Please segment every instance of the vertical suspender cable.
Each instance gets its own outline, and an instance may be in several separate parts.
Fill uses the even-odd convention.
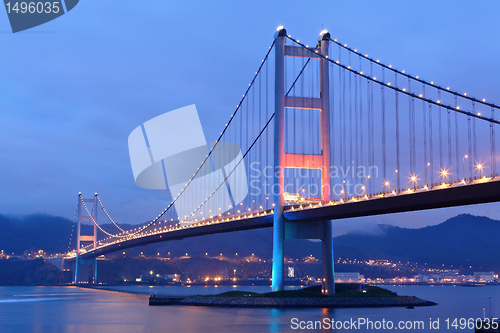
[[[311,80],[310,79],[311,93],[311,98],[315,97],[314,96],[314,90],[315,78],[314,74],[316,73],[315,68],[315,66],[311,66],[310,74]],[[311,169],[308,169],[309,181],[309,197],[313,196],[318,198],[317,193],[314,193],[314,195],[311,195],[313,180],[313,172],[315,172]],[[314,117],[313,116],[313,112],[310,110],[305,110],[308,114],[309,122],[309,133],[311,133],[311,137],[312,137],[312,133],[314,133],[313,121]],[[310,144],[309,150],[308,154],[314,154],[315,140],[309,139],[311,140],[308,140]]]
[[[238,113],[239,117],[238,118],[240,127],[239,136],[238,141],[239,139],[239,145],[240,147],[244,147],[243,144],[243,117],[242,113]],[[240,187],[241,189],[243,185],[243,180],[242,179],[239,183]],[[221,213],[219,209],[218,210],[216,213],[217,215]],[[244,103],[242,106],[243,109],[244,105]],[[241,208],[241,204],[240,202],[240,206]],[[243,148],[246,149],[246,148],[247,147]]]
[[[387,181],[386,160],[386,129],[385,108],[385,96],[384,85],[381,85],[381,91],[382,123],[382,157],[383,171],[384,191],[384,193],[386,189],[385,186],[385,182]],[[382,70],[382,82],[385,82],[385,72],[383,67]]]
[[[397,173],[397,178],[395,186],[397,190],[396,190],[398,193],[401,187],[400,184],[400,176],[401,172],[400,167],[400,153],[399,136],[400,138],[399,131],[399,100],[398,91],[396,91],[395,94],[395,107],[396,129],[396,168],[395,173]],[[395,75],[395,85],[397,88],[397,72]]]
[[[472,135],[471,120],[471,116],[469,115],[467,116],[468,130],[468,176],[470,179],[471,175],[471,171],[472,153]],[[474,105],[475,102],[473,100],[472,104]],[[465,174],[465,169],[464,172]]]
[[[245,129],[246,135],[245,146],[245,152],[249,147],[250,143],[249,132],[249,99],[247,96],[246,101],[246,120],[245,125],[246,123]],[[251,200],[250,196],[247,195],[246,200],[247,203],[245,208],[249,207],[249,204]],[[286,65],[286,60],[285,63]],[[286,69],[285,72],[286,74]]]
[[[452,165],[452,156],[451,129],[451,114],[449,108],[447,111],[447,115],[448,135],[448,167],[452,175],[454,175],[454,171]]]
[[[347,129],[346,125],[346,116],[345,99],[346,95],[345,88],[345,69],[343,69],[342,72],[343,79],[342,86],[343,84],[342,91],[343,95],[342,98],[343,102],[342,103],[342,107],[343,129],[343,137],[342,141],[343,147],[343,182],[345,183],[346,179],[345,175],[346,175],[347,160],[346,145],[346,141],[347,137],[346,133]]]
[[[236,136],[237,131],[236,124],[233,124],[235,125],[231,126],[232,129],[230,133],[230,140],[232,136],[232,141],[230,142],[236,143]],[[237,212],[237,207],[238,203],[236,201],[235,203],[235,207],[233,207],[234,213],[236,216]],[[212,210],[212,215],[215,216],[217,212],[213,212]],[[263,190],[266,191],[265,187]],[[264,144],[266,144],[265,141]],[[234,194],[233,197],[234,199]],[[213,205],[212,206],[213,208]]]
[[[344,122],[344,111],[345,113],[344,107],[345,99],[344,86],[343,81],[344,83],[344,77],[342,68],[339,65],[339,92],[340,90],[339,97],[339,119],[340,149],[339,153],[340,157],[340,166],[344,171],[345,165],[345,157],[344,136],[345,127]],[[339,62],[341,62],[342,56],[341,48],[339,45]],[[343,182],[346,180],[342,177],[342,191],[343,189]],[[345,173],[342,171],[342,175]],[[340,196],[343,198],[343,195]]]
[[[350,146],[349,153],[349,165],[352,166],[353,158],[353,127],[352,103],[352,76],[350,72],[348,72],[349,78],[349,97],[348,95],[349,101],[349,148]],[[349,67],[351,67],[351,52],[348,53],[349,57]]]
[[[363,79],[360,75],[359,80],[359,85],[360,93],[359,91],[360,101],[360,106],[359,110],[360,116],[360,121],[359,125],[360,129],[360,163],[364,168],[363,159],[363,148],[364,144],[363,139],[363,123],[364,125],[363,118],[363,100],[362,95],[363,97],[362,87]],[[360,55],[359,57],[360,71],[362,71],[362,59]]]
[[[460,177],[460,165],[459,160],[460,156],[459,147],[459,143],[458,124],[458,112],[455,111],[455,144],[456,162],[455,160],[456,166],[456,178],[454,179],[459,179]],[[458,107],[457,102],[457,96],[455,95],[455,104],[456,109]]]
[[[293,134],[291,140],[292,140],[292,144],[291,153],[293,154],[297,154],[296,145],[297,138],[296,131],[296,109],[291,109],[290,112],[292,112],[292,122]],[[293,77],[295,81],[296,79],[295,66],[295,57],[292,57],[293,61]],[[293,90],[292,95],[296,97],[295,90],[296,84],[293,85]],[[290,153],[290,147],[289,142],[287,145],[288,149],[288,153]],[[303,63],[305,58],[302,58]]]
[[[412,111],[412,142],[413,162],[413,172],[412,176],[416,176],[417,169],[416,166],[417,166],[416,159],[416,128],[415,109],[415,101],[413,96],[411,104],[412,103],[411,107]],[[411,184],[414,185],[416,184]]]
[[[490,123],[490,127],[491,147],[491,169],[492,177],[496,177],[496,168],[495,149],[495,124],[491,122]],[[494,107],[491,107],[491,118],[494,119]]]
[[[373,121],[371,112],[370,93],[370,80],[367,80],[367,91],[366,89],[367,95],[367,99],[368,121],[368,134],[367,138],[368,148],[368,154],[367,158],[368,166],[368,175],[364,175],[369,177],[371,169],[373,165],[371,155],[372,157],[371,150],[371,124]],[[368,187],[369,192],[367,193],[371,193],[372,190],[371,185],[371,177],[370,180],[365,183]]]
[[[370,136],[369,140],[371,154],[370,159],[371,157],[370,167],[375,165],[374,158],[375,155],[374,150],[374,125],[373,94],[373,82],[370,82],[370,103],[371,121],[369,121],[370,131]],[[373,187],[374,181],[373,177],[372,176],[370,179],[370,186],[372,193],[374,189]],[[370,76],[373,77],[373,63],[371,63],[370,66]]]
[[[442,117],[441,106],[439,106],[438,109],[438,114],[439,132],[438,130],[439,138],[439,159],[440,157],[439,165],[440,171],[442,170],[446,170],[446,169],[443,164],[442,137],[442,131],[443,133],[442,126]],[[438,90],[438,101],[440,101],[440,98],[441,92],[442,91]]]
[[[253,92],[252,93],[252,112],[250,116],[251,120],[250,121],[251,126],[250,135],[250,141],[251,143],[254,139],[254,135],[259,132],[255,130],[256,120],[255,122],[256,118],[255,112],[256,114],[255,95],[257,95],[256,89],[255,84],[252,88]],[[252,165],[255,160],[256,152],[255,148],[254,150],[250,151],[248,155],[248,159],[247,163],[248,165]],[[255,210],[255,205],[253,205],[253,203],[257,198],[256,199],[254,195],[249,199],[251,200],[250,205],[252,212]],[[226,209],[228,208],[227,206]]]
[[[433,148],[433,134],[432,113],[432,106],[429,102],[428,104],[429,120],[429,135],[430,153],[429,158],[430,156],[429,162],[430,160],[430,179],[431,187],[432,187],[434,171],[434,164],[433,159],[434,155]]]
[[[268,76],[268,62],[266,58],[265,74],[266,76],[265,83],[266,81],[265,88],[265,115],[266,113],[265,120],[269,119],[269,113],[268,115],[269,105],[269,98],[268,94],[269,90],[268,91],[269,86],[268,81],[269,77]],[[265,165],[263,171],[264,169],[264,178],[266,178],[266,176],[265,171],[268,165],[269,145],[270,144],[269,137],[269,129],[266,129],[265,152]],[[264,198],[268,196],[269,192],[267,187],[268,185],[266,180],[263,185],[267,186],[264,188]],[[264,209],[268,209],[269,207],[267,205],[269,201],[270,200],[267,200],[263,201],[265,202]],[[237,209],[236,206],[235,209]]]
[[[316,66],[312,65],[310,69],[310,81],[311,93],[310,95],[312,99],[314,96],[314,86],[315,82]],[[311,194],[313,189],[313,170],[309,168],[307,173],[309,177],[309,186],[308,190],[309,194],[309,197],[315,197],[317,196],[315,192],[312,192],[315,194]],[[313,120],[314,119],[313,114],[309,109],[307,113],[309,120],[309,133],[314,133]],[[315,140],[313,140],[311,136],[310,138],[305,138],[309,143],[309,155],[314,153]],[[311,107],[313,105],[308,105]]]
[[[428,171],[429,166],[427,158],[427,129],[426,108],[426,102],[422,100],[423,106],[423,110],[422,108],[423,114],[423,126],[424,146],[424,158],[425,178],[425,184],[427,187],[428,183]],[[425,99],[425,84],[422,84],[422,90],[423,96]]]
[[[413,129],[412,124],[412,99],[410,95],[408,96],[409,112],[409,142],[410,162],[410,175],[412,176],[414,175],[413,164],[413,149],[412,140],[413,136],[412,129]],[[411,82],[409,77],[408,79],[408,89],[411,95]]]
[[[304,76],[300,79],[301,85],[301,96],[305,97],[305,93],[306,75],[308,74],[304,74]],[[306,164],[305,163],[305,156],[304,158],[305,150],[305,140],[300,140],[301,142],[301,154],[303,154],[302,157],[302,165]],[[299,114],[301,122],[303,125],[304,127],[305,121],[304,114],[301,112]],[[304,68],[305,64],[305,60],[303,57],[303,64],[302,68]],[[304,129],[303,127],[302,133],[304,133]]]
[[[329,66],[329,78],[331,81],[330,90],[330,105],[331,111],[330,125],[332,129],[335,122],[335,86],[334,69],[331,63]],[[331,153],[330,166],[336,166],[335,147],[336,140],[335,139],[335,130],[331,131],[330,145],[331,149]],[[332,201],[336,201],[336,191],[334,190],[336,187],[336,178],[330,180],[334,184],[331,184],[331,190],[330,192],[333,198]],[[331,60],[331,47],[328,51],[329,53],[329,57]],[[332,170],[328,170],[329,173]]]
[[[359,142],[359,126],[360,128],[358,113],[358,76],[354,74],[355,91],[354,95],[355,101],[355,120],[354,124],[355,130],[355,169],[354,171],[355,175],[354,186],[358,185],[358,180],[356,175],[357,173],[359,162],[358,150]]]
[[[264,124],[262,122],[262,114],[261,116],[262,110],[262,73],[259,73],[259,114],[258,129],[263,128]],[[258,156],[257,160],[259,167],[260,170],[259,175],[259,186],[262,191],[262,153],[263,149],[262,148],[263,144],[262,142],[262,138],[259,139],[258,152]],[[259,202],[257,206],[258,207],[263,204],[262,192],[259,192],[258,202]],[[235,201],[235,205],[236,207],[236,203]]]
[[[477,139],[476,132],[476,119],[475,116],[472,120],[473,124],[473,144],[474,162],[473,160],[474,165],[478,163],[477,154],[476,137]],[[475,102],[473,102],[473,113],[476,114],[475,109]],[[474,176],[478,175],[477,174],[476,169],[474,169]]]

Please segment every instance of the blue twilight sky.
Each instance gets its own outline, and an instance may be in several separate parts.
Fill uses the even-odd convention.
[[[127,138],[133,129],[147,120],[168,111],[191,104],[196,104],[207,139],[214,141],[238,102],[271,43],[276,27],[283,24],[291,36],[313,45],[323,25],[333,37],[384,62],[430,81],[500,103],[500,45],[498,37],[500,5],[498,1],[240,1],[117,1],[83,0],[69,13],[51,22],[24,32],[12,34],[5,9],[0,12],[0,214],[20,215],[41,212],[72,218],[80,190],[88,198],[97,190],[108,211],[118,223],[136,223],[152,219],[170,202],[167,192],[141,189],[135,185],[128,155]],[[353,229],[387,223],[413,227],[435,224],[462,212],[500,218],[500,206],[496,204],[347,220],[336,222],[337,234]]]

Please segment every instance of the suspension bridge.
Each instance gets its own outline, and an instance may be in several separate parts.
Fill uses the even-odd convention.
[[[498,176],[495,129],[500,123],[495,116],[499,106],[483,98],[477,98],[394,67],[333,39],[328,31],[323,31],[311,47],[290,35],[280,26],[262,61],[216,141],[212,143],[199,159],[199,166],[184,171],[190,175],[178,193],[172,193],[173,201],[148,223],[132,230],[124,230],[111,218],[97,194],[91,199],[85,199],[79,193],[76,217],[78,225],[76,250],[68,253],[68,258],[75,258],[75,282],[97,282],[97,256],[152,243],[218,233],[269,227],[273,227],[273,265],[272,290],[284,290],[284,238],[321,239],[323,246],[323,294],[335,293],[332,220],[500,201],[500,184]],[[117,230],[115,234],[104,230],[96,220],[99,205]],[[84,220],[94,225],[94,235],[81,235],[80,225]],[[109,237],[97,240],[98,228]],[[206,177],[209,173],[218,171],[220,177]],[[223,156],[237,156],[227,164]],[[244,198],[236,196],[240,189],[247,194]],[[241,153],[234,154],[235,145],[241,148]]]

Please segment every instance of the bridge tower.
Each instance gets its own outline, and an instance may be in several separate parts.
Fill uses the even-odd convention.
[[[333,242],[332,220],[318,222],[308,221],[284,221],[284,168],[294,168],[321,169],[322,202],[329,202],[331,190],[330,169],[330,121],[329,88],[329,75],[328,54],[330,34],[326,30],[322,31],[318,39],[318,46],[314,49],[308,50],[301,47],[285,45],[286,37],[286,31],[283,27],[279,27],[275,35],[275,111],[274,172],[274,185],[273,256],[272,291],[284,290],[284,239],[322,239],[322,293],[327,294],[335,294],[334,275]],[[285,152],[285,108],[295,108],[315,110],[320,110],[321,155],[290,154]],[[297,57],[313,59],[318,59],[320,64],[320,98],[290,97],[285,95],[285,57]]]
[[[84,259],[80,258],[80,250],[82,242],[92,242],[95,250],[97,243],[97,192],[93,199],[83,199],[81,193],[78,194],[78,207],[77,212],[78,216],[77,223],[77,235],[76,258],[74,270],[74,284],[83,283],[97,283],[97,258],[89,259]],[[81,235],[82,229],[81,227],[82,221],[93,221],[93,235]],[[87,203],[91,203],[94,205],[90,211],[85,205]],[[82,206],[83,204],[86,212],[82,212]]]

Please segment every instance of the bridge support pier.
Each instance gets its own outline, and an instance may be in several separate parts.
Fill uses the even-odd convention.
[[[333,224],[331,220],[325,221],[285,221],[285,239],[322,239],[322,293],[324,294],[331,295],[335,293],[334,273],[333,228]]]
[[[301,47],[285,45],[286,38],[286,31],[283,27],[279,27],[275,35],[275,108],[274,149],[274,185],[272,189],[274,196],[273,250],[272,291],[284,290],[284,238],[323,239],[323,285],[322,292],[329,295],[334,293],[333,239],[332,222],[326,221],[313,227],[312,222],[303,223],[299,222],[284,222],[284,168],[321,169],[321,191],[322,201],[326,203],[330,201],[331,187],[330,171],[331,167],[330,140],[329,67],[328,60],[330,35],[325,29],[320,33],[316,50],[303,51]],[[301,154],[303,158],[297,159],[293,153],[285,153],[285,108],[296,108],[321,111],[320,120],[321,152],[320,156],[311,153],[307,154]],[[319,60],[320,70],[320,98],[310,98],[298,96],[291,98],[285,95],[285,56],[300,57]],[[290,237],[285,236],[288,231]]]
[[[335,293],[334,272],[334,266],[333,233],[333,224],[331,220],[323,221],[324,228],[323,232],[322,245],[322,290],[323,294],[331,295]]]
[[[77,238],[76,257],[74,265],[74,284],[83,283],[90,283],[97,284],[97,258],[89,259],[84,259],[80,258],[81,242],[92,242],[94,250],[96,248],[97,240],[97,192],[93,199],[83,199],[79,192],[78,202]],[[85,220],[92,221],[93,223],[93,235],[81,235],[81,222]],[[93,207],[89,210],[85,204],[88,203],[92,203]],[[84,205],[87,215],[82,214],[82,205]]]
[[[285,52],[286,30],[281,28],[275,33],[275,69],[276,73],[275,88],[275,121],[274,164],[274,185],[272,189],[274,196],[273,244],[272,286],[272,291],[279,291],[284,290],[284,249],[285,229],[283,211],[284,213],[284,198],[283,194],[284,184],[284,167],[285,153],[284,149],[285,131],[285,84],[284,80],[285,70]]]
[[[86,283],[93,284],[97,283],[97,258],[92,259],[88,259],[76,258],[74,265],[75,283]]]

